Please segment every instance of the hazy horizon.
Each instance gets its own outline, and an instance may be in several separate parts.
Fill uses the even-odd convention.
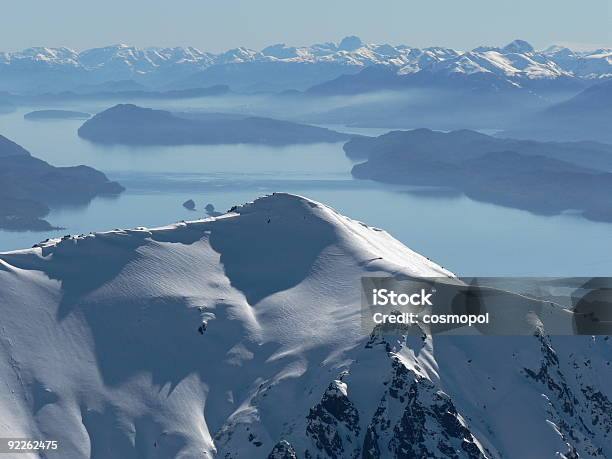
[[[532,41],[520,36],[498,43],[485,42],[469,47],[463,47],[434,43],[417,46],[412,43],[404,42],[387,42],[379,40],[369,40],[360,35],[350,34],[333,39],[313,41],[306,43],[295,43],[283,41],[272,41],[261,46],[248,46],[243,44],[231,47],[219,49],[193,45],[188,43],[177,44],[154,43],[147,45],[139,45],[134,43],[122,41],[103,43],[89,47],[78,47],[60,44],[55,46],[44,43],[36,44],[19,48],[7,49],[0,49],[0,53],[14,53],[35,48],[48,48],[53,49],[66,48],[78,52],[89,50],[123,45],[138,48],[136,49],[162,48],[191,47],[203,52],[218,54],[237,48],[244,48],[256,51],[261,51],[267,47],[279,44],[298,48],[327,43],[334,43],[339,44],[344,38],[355,36],[361,39],[364,44],[388,44],[394,46],[406,45],[421,49],[437,47],[452,49],[459,51],[469,51],[481,46],[503,47],[516,40],[523,40],[529,43],[538,51],[542,51],[554,46],[566,47],[574,51],[595,51],[599,49],[612,49],[612,44],[590,43],[579,43],[563,41],[553,42],[539,46]]]
[[[539,50],[558,43],[577,49],[593,49],[612,46],[612,3],[605,0],[592,0],[588,8],[583,4],[560,5],[552,0],[543,0],[535,4],[526,0],[518,0],[510,4],[493,4],[484,0],[471,0],[468,4],[445,1],[435,3],[388,1],[385,5],[343,0],[330,3],[314,0],[303,6],[295,2],[271,0],[263,4],[240,0],[231,0],[221,3],[199,0],[183,0],[180,5],[139,0],[127,3],[114,0],[98,3],[63,0],[51,3],[42,3],[35,0],[23,0],[19,2],[12,2],[0,19],[1,51],[9,52],[35,46],[64,47],[79,50],[123,43],[139,47],[193,46],[204,51],[219,52],[242,46],[257,50],[282,41],[291,46],[302,46],[329,41],[338,42],[343,36],[356,35],[366,42],[400,44],[418,47],[439,46],[467,50],[482,45],[500,46],[518,38],[528,41]],[[28,25],[26,34],[23,25]]]

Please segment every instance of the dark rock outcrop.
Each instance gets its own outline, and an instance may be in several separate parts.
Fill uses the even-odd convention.
[[[293,447],[290,443],[285,440],[281,440],[275,445],[273,449],[268,456],[268,459],[297,459],[296,453]]]
[[[306,430],[307,436],[311,438],[318,449],[324,451],[327,457],[334,459],[355,458],[359,457],[359,446],[357,442],[360,432],[358,411],[348,397],[346,384],[339,380],[334,380],[328,387],[319,403],[311,409],[307,417],[307,426]]]
[[[195,210],[196,206],[195,202],[191,199],[189,199],[182,204],[183,207],[189,210]]]
[[[430,381],[412,372],[397,358],[393,358],[393,374],[387,385],[387,389],[367,429],[364,441],[362,459],[375,459],[381,457],[381,450],[390,453],[392,457],[411,458],[458,458],[483,459],[487,457],[484,451],[463,421],[449,396],[440,390]]]

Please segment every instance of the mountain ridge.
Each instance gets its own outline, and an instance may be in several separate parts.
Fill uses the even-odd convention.
[[[9,389],[0,393],[0,434],[5,436],[58,438],[62,449],[49,458],[116,457],[134,459],[142,457],[297,458],[349,458],[390,459],[394,457],[470,458],[547,457],[557,453],[602,459],[611,453],[606,437],[612,429],[609,377],[609,342],[602,337],[550,337],[543,335],[512,337],[393,335],[377,329],[369,335],[360,331],[360,276],[371,275],[452,277],[451,273],[406,247],[382,231],[350,219],[319,202],[281,192],[235,208],[223,216],[151,229],[117,230],[49,241],[31,249],[0,254],[0,311],[6,324],[0,343],[0,376]]]
[[[551,106],[512,124],[505,134],[512,137],[548,140],[556,140],[575,141],[589,139],[612,144],[612,134],[609,128],[609,120],[612,115],[612,79],[591,86],[569,99]]]
[[[215,54],[188,47],[161,48],[157,47],[141,48],[125,45],[117,45],[90,49],[79,52],[66,48],[31,48],[21,51],[0,53],[0,67],[5,75],[0,80],[0,90],[31,91],[37,81],[49,90],[67,90],[81,85],[127,80],[134,80],[152,87],[167,87],[173,89],[182,89],[228,83],[233,89],[264,88],[263,81],[242,82],[241,66],[252,73],[256,70],[268,74],[273,68],[282,69],[296,83],[292,86],[286,81],[278,87],[271,86],[267,89],[304,89],[346,73],[355,73],[369,65],[385,65],[393,68],[401,75],[425,70],[456,73],[492,73],[524,84],[539,80],[554,80],[562,77],[586,81],[612,77],[612,50],[572,51],[567,48],[553,47],[537,51],[525,41],[517,40],[503,47],[480,47],[465,52],[443,47],[416,48],[404,45],[374,44],[363,43],[358,37],[347,37],[339,43],[326,43],[309,46],[293,47],[282,44],[271,45],[259,51],[241,47]],[[320,76],[312,75],[298,83],[297,68],[303,71],[318,64]],[[55,75],[61,71],[65,77],[64,85],[54,76],[45,83],[39,78],[43,75]]]

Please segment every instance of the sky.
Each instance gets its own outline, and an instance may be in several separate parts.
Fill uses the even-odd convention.
[[[398,44],[422,47],[429,46],[445,46],[461,49],[470,49],[480,45],[502,45],[516,38],[525,39],[540,49],[558,43],[580,48],[612,47],[612,0],[604,0],[342,0],[44,0],[4,0],[0,22],[0,51],[13,51],[33,46],[64,46],[78,50],[120,43],[138,46],[194,46],[206,51],[217,52],[240,46],[259,49],[271,44],[305,45],[327,41],[338,41],[346,35],[357,35],[367,42]]]

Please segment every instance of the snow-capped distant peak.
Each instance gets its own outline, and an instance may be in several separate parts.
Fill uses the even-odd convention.
[[[546,55],[561,54],[565,54],[567,55],[574,54],[574,51],[573,51],[567,47],[562,45],[552,45],[542,51],[542,54]]]
[[[590,52],[553,48],[538,52],[525,40],[516,40],[503,47],[482,46],[466,52],[441,47],[417,48],[401,45],[366,43],[356,36],[349,36],[336,43],[326,43],[296,47],[283,44],[268,46],[259,51],[241,47],[217,54],[205,52],[193,47],[154,48],[139,48],[123,44],[85,50],[78,53],[66,48],[32,48],[20,52],[0,53],[0,67],[24,72],[24,78],[15,78],[13,73],[0,72],[0,90],[31,90],[33,86],[41,88],[53,81],[52,88],[69,89],[79,85],[133,79],[139,84],[158,86],[183,83],[189,87],[201,84],[199,77],[208,82],[206,73],[208,68],[228,66],[237,67],[227,73],[223,71],[212,77],[212,81],[232,85],[233,72],[240,72],[240,65],[263,64],[262,72],[254,72],[261,80],[254,83],[244,82],[241,76],[236,84],[251,87],[266,86],[267,76],[265,72],[274,72],[273,65],[321,65],[320,81],[313,75],[311,85],[324,82],[326,77],[336,77],[345,73],[345,69],[351,73],[369,66],[385,66],[395,69],[400,74],[416,73],[421,71],[454,74],[493,74],[512,81],[512,85],[521,85],[520,79],[553,79],[561,78],[590,79],[605,78],[612,74],[612,51],[604,49]],[[62,78],[48,78],[48,72],[60,72]],[[289,82],[281,84],[293,89],[299,89]],[[5,83],[3,75],[10,75]]]
[[[502,52],[507,53],[521,53],[519,54],[533,53],[535,50],[533,46],[526,41],[517,39],[502,48]]]

